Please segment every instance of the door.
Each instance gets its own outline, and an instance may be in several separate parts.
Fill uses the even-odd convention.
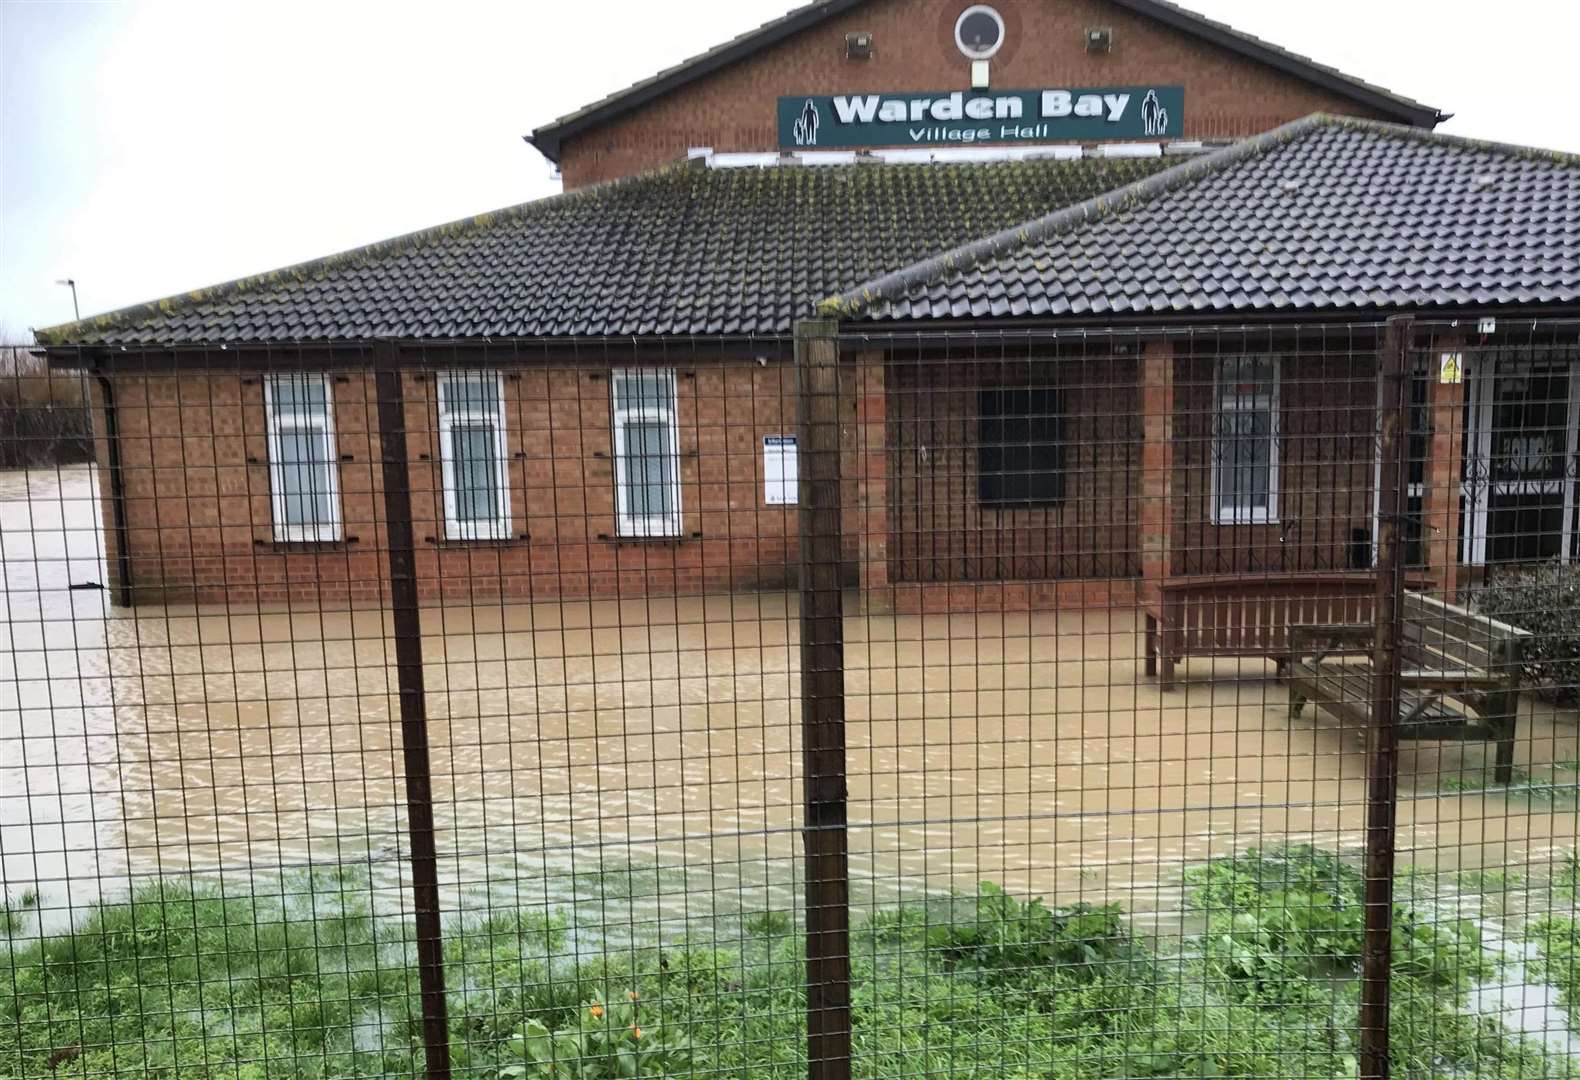
[[[1567,363],[1531,357],[1489,358],[1474,374],[1471,387],[1469,447],[1464,481],[1467,512],[1466,561],[1473,564],[1531,562],[1573,558],[1575,500],[1573,464],[1577,448],[1575,367]]]

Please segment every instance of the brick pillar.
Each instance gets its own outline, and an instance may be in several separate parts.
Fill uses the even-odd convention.
[[[1457,590],[1460,549],[1460,499],[1465,419],[1464,410],[1469,373],[1465,368],[1463,340],[1455,335],[1435,339],[1428,363],[1427,453],[1425,467],[1422,515],[1424,552],[1430,586],[1434,594],[1453,603]],[[1458,382],[1443,382],[1440,376],[1444,354],[1459,353],[1463,378]]]
[[[1173,685],[1173,628],[1157,625],[1164,610],[1163,583],[1170,574],[1174,509],[1172,497],[1174,466],[1174,350],[1172,340],[1157,340],[1144,343],[1140,371],[1140,403],[1143,437],[1141,464],[1141,502],[1139,510],[1139,542],[1142,568],[1141,601],[1146,617],[1145,656],[1147,674],[1159,673],[1165,690]]]
[[[875,613],[893,611],[893,596],[890,587],[888,552],[889,528],[889,509],[887,427],[886,353],[880,349],[858,353],[855,378],[856,396],[856,415],[854,457],[856,468],[856,506],[855,527],[858,533],[859,568],[863,611]]]

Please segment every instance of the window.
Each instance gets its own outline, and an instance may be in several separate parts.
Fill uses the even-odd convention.
[[[958,17],[955,28],[955,42],[961,53],[972,60],[985,60],[994,56],[1002,46],[1005,38],[1005,25],[1001,14],[991,6],[978,4],[968,7]]]
[[[616,369],[611,381],[618,535],[629,537],[675,537],[681,534],[681,507],[675,373],[668,369]]]
[[[1063,416],[1059,391],[1049,388],[992,388],[979,391],[979,502],[985,505],[1022,506],[1056,504],[1064,499],[1064,473]]]
[[[1215,426],[1212,453],[1212,493],[1215,522],[1222,524],[1272,523],[1278,520],[1279,370],[1274,360],[1233,357],[1221,362],[1217,375]]]
[[[439,426],[447,539],[460,541],[505,540],[512,536],[502,378],[498,372],[445,373],[438,378]]]
[[[276,375],[265,381],[268,448],[275,539],[284,542],[332,542],[341,539],[337,457],[334,438],[331,378],[320,374]]]

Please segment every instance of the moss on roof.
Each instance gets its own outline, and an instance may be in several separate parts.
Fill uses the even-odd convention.
[[[836,319],[914,319],[1184,313],[1219,311],[1424,307],[1469,303],[1567,304],[1580,298],[1580,156],[1550,150],[1468,139],[1357,118],[1317,114],[955,248],[820,301],[819,314]],[[1363,221],[1377,203],[1387,203],[1389,219],[1413,223],[1397,235]],[[1454,249],[1479,229],[1495,235],[1460,258]],[[1284,249],[1316,242],[1319,248],[1288,265]],[[1239,234],[1262,253],[1248,261],[1231,238]],[[1144,245],[1152,252],[1145,265],[1135,265],[1131,252]]]
[[[1162,160],[1087,159],[951,164],[878,164],[721,169],[682,165],[464,219],[331,256],[40,331],[39,342],[52,346],[334,341],[388,337],[415,338],[622,336],[787,334],[821,297],[971,240],[1147,176],[1167,164]]]

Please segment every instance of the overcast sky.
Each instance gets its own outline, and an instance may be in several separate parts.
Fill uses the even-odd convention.
[[[54,280],[76,277],[84,315],[303,260],[559,190],[549,165],[520,138],[534,127],[783,12],[798,0],[578,0],[574,3],[358,0],[0,0],[0,329],[17,333],[71,319],[71,294]],[[1580,0],[1184,0],[1196,10],[1457,115],[1443,131],[1580,152]]]

